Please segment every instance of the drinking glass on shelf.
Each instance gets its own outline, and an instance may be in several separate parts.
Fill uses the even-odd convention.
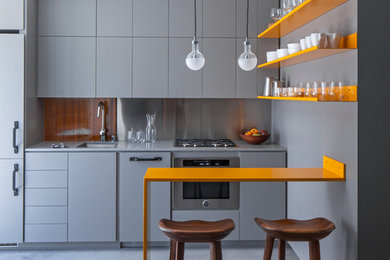
[[[330,101],[334,101],[338,100],[336,90],[336,85],[335,81],[331,81],[330,83],[329,90],[329,99]]]
[[[272,8],[270,12],[270,16],[275,22],[281,19],[282,16],[282,12],[280,8]]]
[[[344,99],[344,83],[341,81],[339,81],[338,84],[338,94],[339,92],[338,99],[339,101],[343,101]]]
[[[321,88],[319,98],[320,101],[324,101],[328,99],[328,93],[327,82],[323,82],[325,81],[321,82]]]
[[[292,7],[291,0],[282,0],[283,15],[285,15],[289,13],[290,11],[291,13]]]
[[[304,92],[306,97],[309,97],[311,94],[311,84],[312,83],[308,82],[306,83],[305,92]]]
[[[299,6],[302,2],[302,0],[291,0],[292,9],[294,9]]]
[[[320,88],[319,83],[318,81],[314,81],[313,84],[312,90],[311,92],[311,96],[316,97],[318,97],[320,92]]]

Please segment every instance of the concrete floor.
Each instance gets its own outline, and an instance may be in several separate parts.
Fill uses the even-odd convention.
[[[142,260],[142,248],[125,248],[118,250],[57,250],[31,250],[25,251],[21,250],[15,251],[0,251],[0,260],[86,260],[90,259],[97,260]],[[257,248],[253,247],[241,248],[223,247],[223,260],[261,260],[263,255],[263,248]],[[186,248],[185,255],[185,260],[209,260],[209,252],[207,248]],[[153,248],[151,251],[151,256],[150,260],[168,260],[169,250],[166,248]],[[286,260],[300,260],[289,247],[286,251]],[[277,248],[274,248],[272,260],[277,260]]]

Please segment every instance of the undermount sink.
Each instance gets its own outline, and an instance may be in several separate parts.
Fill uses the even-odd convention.
[[[116,142],[110,142],[96,141],[94,142],[89,142],[83,143],[77,146],[77,148],[116,148],[118,143]]]

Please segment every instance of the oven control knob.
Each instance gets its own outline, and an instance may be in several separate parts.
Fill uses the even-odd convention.
[[[202,203],[203,207],[207,208],[208,207],[210,206],[210,202],[208,200],[204,200]]]

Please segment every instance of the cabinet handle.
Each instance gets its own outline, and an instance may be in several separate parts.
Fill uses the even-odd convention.
[[[16,187],[16,174],[19,170],[19,166],[18,164],[14,164],[13,177],[13,183],[12,181],[13,185],[12,183],[13,187],[12,187],[14,194],[14,196],[18,196],[18,189]]]
[[[145,158],[131,157],[130,157],[129,160],[133,162],[142,161],[162,161],[162,157]]]
[[[16,132],[18,128],[19,130],[19,123],[18,121],[14,121],[13,136],[13,144],[14,152],[16,155],[19,151],[19,148],[16,143]]]

